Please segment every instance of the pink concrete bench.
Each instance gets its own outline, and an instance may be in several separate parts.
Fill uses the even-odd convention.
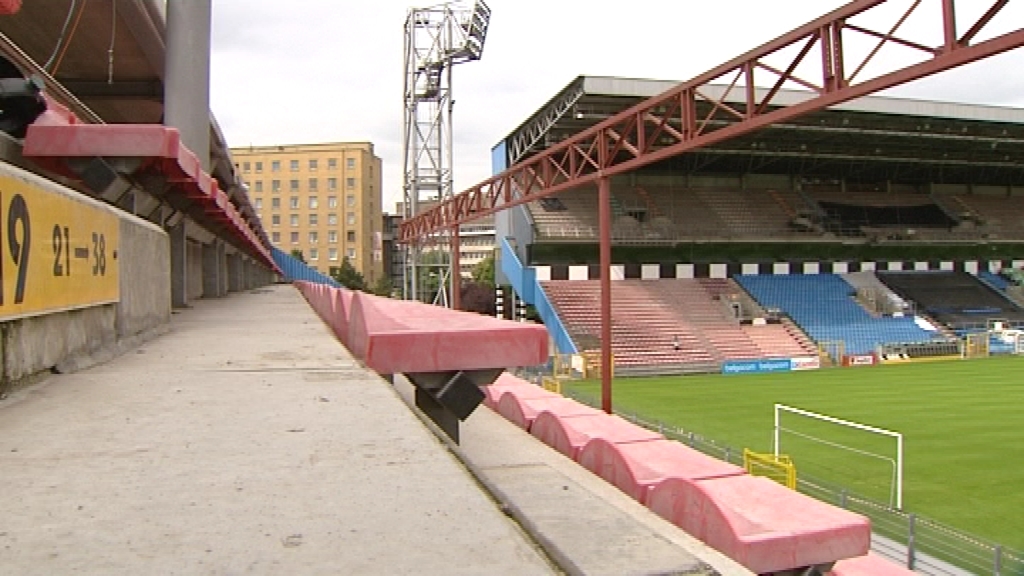
[[[665,439],[662,435],[631,423],[617,416],[605,414],[599,411],[594,415],[578,415],[568,416],[548,411],[540,411],[530,427],[531,434],[549,446],[573,460],[578,460],[579,451],[593,438],[600,438],[613,443],[639,442]]]
[[[646,503],[647,493],[651,487],[668,478],[682,478],[694,480],[732,476],[745,474],[745,470],[738,466],[713,458],[675,441],[657,440],[619,444],[604,438],[593,438],[579,452],[578,463],[601,477],[641,503]]]
[[[837,562],[831,571],[826,574],[829,576],[916,576],[916,573],[896,563],[880,557],[872,553],[866,555],[849,559],[845,559]]]
[[[520,390],[510,390],[503,394],[498,404],[497,412],[513,423],[525,430],[529,431],[538,414],[543,412],[556,414],[561,417],[603,415],[601,411],[567,398],[559,396],[555,397],[526,398],[519,394]]]
[[[516,384],[492,384],[483,388],[485,395],[484,405],[499,413],[499,406],[502,398],[510,393],[517,401],[528,399],[546,399],[561,398],[558,394],[549,391],[539,386],[526,382],[522,385]]]
[[[870,548],[871,528],[867,518],[813,499],[765,478],[740,475],[705,479],[668,478],[650,488],[646,504],[653,511],[702,541],[759,574],[813,566],[830,567],[836,561],[864,555]]]
[[[81,159],[102,158],[114,158],[129,161],[131,172],[137,174],[156,174],[165,179],[172,193],[177,193],[200,206],[211,222],[224,227],[234,236],[243,241],[246,248],[274,268],[273,260],[269,250],[253,232],[252,227],[238,213],[225,193],[219,190],[216,180],[203,170],[198,157],[182,143],[178,130],[157,124],[84,124],[73,121],[75,117],[57,112],[45,115],[27,129],[22,154],[47,169],[73,180],[81,181]],[[248,204],[248,199],[238,201]]]
[[[483,388],[485,394],[484,405],[493,410],[497,411],[497,406],[502,394],[507,390],[514,388],[520,388],[527,387],[526,390],[539,389],[543,389],[521,378],[515,376],[507,372],[502,372],[493,383]],[[555,394],[549,393],[553,396]]]
[[[547,361],[548,335],[544,326],[511,322],[477,314],[451,310],[421,303],[389,299],[358,292],[353,297],[349,320],[348,348],[370,368],[382,374],[434,372],[461,370],[475,370],[538,365]]]

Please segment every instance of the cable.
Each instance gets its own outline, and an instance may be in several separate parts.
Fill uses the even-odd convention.
[[[43,70],[48,70],[50,66],[53,62],[62,44],[77,3],[77,0],[71,0],[71,1],[62,29],[55,46],[49,58],[43,66]]]
[[[73,38],[79,24],[87,2],[87,0],[82,0],[76,16],[63,47],[53,67],[51,75],[55,76]]]

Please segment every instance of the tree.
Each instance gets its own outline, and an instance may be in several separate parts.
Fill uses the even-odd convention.
[[[468,282],[461,285],[460,296],[460,309],[464,311],[475,312],[486,315],[494,316],[496,312],[494,287],[477,282]]]
[[[390,277],[382,275],[375,283],[371,290],[372,293],[379,296],[388,297],[392,297],[393,287]]]
[[[297,260],[303,263],[306,263],[302,249],[291,249],[290,255]]]
[[[367,291],[365,280],[361,273],[354,268],[347,257],[343,257],[340,267],[335,268],[331,270],[331,277],[346,288],[353,290]]]
[[[487,286],[493,289],[495,285],[495,258],[493,253],[475,265],[472,271],[473,282]]]

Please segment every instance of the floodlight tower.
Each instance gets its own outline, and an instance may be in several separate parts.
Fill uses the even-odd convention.
[[[483,0],[476,0],[471,9],[448,3],[429,8],[410,9],[407,14],[404,37],[404,119],[403,124],[404,172],[403,187],[404,197],[403,216],[407,219],[418,214],[423,203],[447,200],[453,196],[452,112],[454,101],[452,97],[452,69],[455,64],[480,60],[491,13]],[[429,248],[422,243],[407,243],[403,273],[403,298],[420,300],[423,289],[419,283],[428,276],[436,274],[439,280],[436,294],[430,295],[434,303],[448,306],[454,275],[460,272],[454,268],[451,235],[458,232],[446,231],[434,237]],[[425,263],[425,248],[432,257]]]

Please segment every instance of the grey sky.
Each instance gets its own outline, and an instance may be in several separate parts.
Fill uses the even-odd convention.
[[[455,187],[457,192],[490,176],[490,148],[575,77],[581,74],[680,80],[688,79],[845,3],[840,0],[730,0],[726,3],[673,0],[489,0],[493,15],[482,60],[458,66],[454,71]],[[404,17],[409,6],[433,6],[401,0],[296,0],[214,0],[211,105],[231,146],[372,140],[384,163],[384,207],[391,212],[401,196],[402,49]],[[917,98],[1024,107],[1024,49],[894,90],[892,94]],[[913,31],[939,29],[927,23],[939,13],[931,8],[906,22],[911,38],[939,45],[938,39],[921,37]],[[1024,6],[1018,2],[1007,6],[992,33],[1002,33],[1024,21]],[[962,17],[977,15],[992,3],[976,1],[957,3]],[[908,50],[887,47],[878,55],[890,61],[908,57]],[[893,0],[883,8],[890,13],[906,10],[912,0]],[[870,43],[851,44],[847,51],[868,52]]]

